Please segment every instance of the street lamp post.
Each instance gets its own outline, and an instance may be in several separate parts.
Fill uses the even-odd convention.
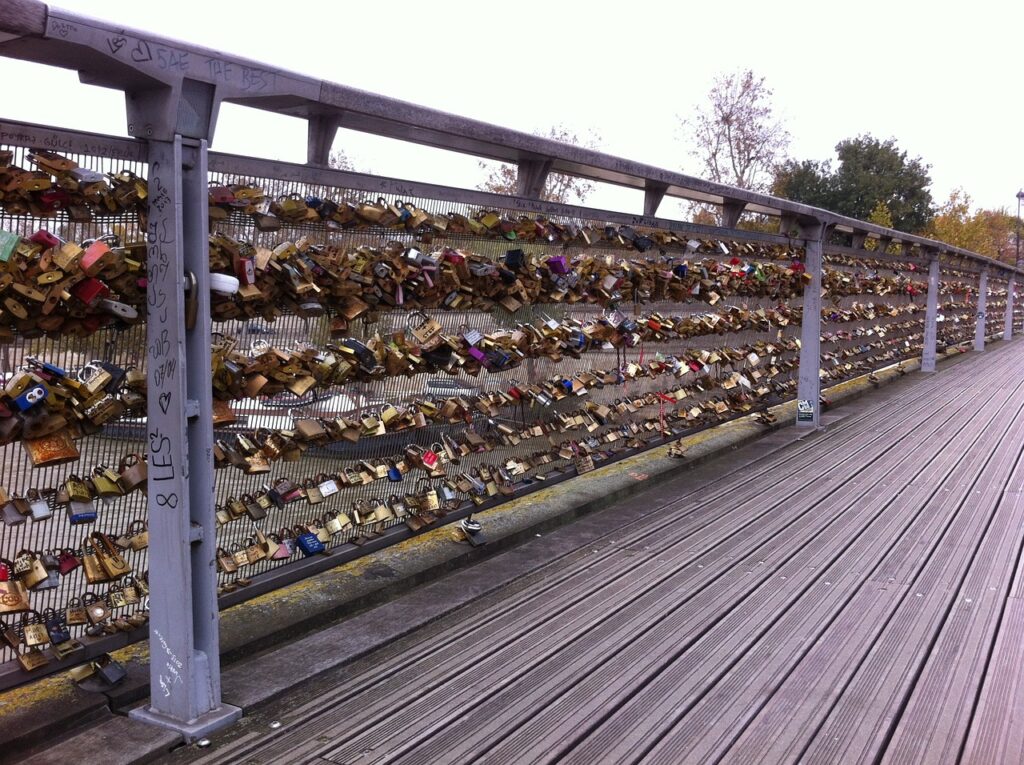
[[[1016,195],[1018,203],[1016,222],[1016,232],[1015,241],[1016,245],[1015,260],[1015,266],[1020,269],[1020,248],[1021,226],[1021,203],[1024,198],[1024,190],[1019,190]]]
[[[1004,341],[1013,338],[1014,308],[1016,285],[1016,275],[1011,272],[1008,281],[1008,287],[1003,337]],[[1017,191],[1016,197],[1018,204],[1016,221],[1015,242],[1015,267],[1019,269],[1021,265],[1021,203],[1024,198],[1024,189]]]

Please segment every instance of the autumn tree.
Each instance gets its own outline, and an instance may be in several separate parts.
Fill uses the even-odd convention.
[[[542,200],[566,204],[581,204],[594,189],[594,183],[581,178],[552,172],[548,174],[541,196]],[[518,189],[517,184],[518,170],[516,165],[503,163],[494,168],[492,163],[480,161],[478,166],[488,173],[485,179],[476,187],[480,190],[498,194],[515,195]],[[546,131],[534,131],[535,135],[562,143],[596,150],[600,143],[600,136],[591,129],[583,138],[564,126],[558,125]]]
[[[867,218],[867,222],[886,228],[893,228],[893,221],[891,213],[888,207],[884,201],[878,201],[870,214]],[[869,239],[864,244],[865,249],[874,251],[878,246],[878,242],[873,239]]]
[[[712,181],[758,191],[768,189],[773,168],[779,163],[788,148],[790,136],[783,123],[776,115],[772,102],[772,90],[766,86],[765,77],[758,77],[749,69],[716,77],[705,101],[689,118],[683,119],[682,125],[693,147],[690,152],[701,164],[702,173]]]
[[[829,162],[797,161],[791,160],[778,165],[772,187],[773,194],[862,220],[867,219],[880,203],[884,203],[892,218],[892,227],[910,233],[920,233],[927,229],[933,215],[929,168],[920,157],[909,158],[907,152],[898,148],[893,138],[882,141],[869,135],[864,135],[842,141],[835,146],[839,165],[833,173]]]
[[[991,210],[977,209],[972,210],[972,198],[961,188],[956,188],[938,209],[927,232],[929,237],[990,257],[1013,263],[1015,256],[1015,218],[1004,209]]]

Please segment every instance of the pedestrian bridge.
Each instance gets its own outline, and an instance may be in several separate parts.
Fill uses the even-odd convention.
[[[783,430],[621,503],[582,522],[606,533],[571,550],[557,539],[575,534],[572,526],[526,544],[563,552],[496,592],[316,683],[315,693],[299,687],[268,713],[284,724],[274,731],[233,728],[200,763],[585,763],[794,762],[1007,763],[1024,761],[1024,726],[1020,725],[1019,696],[1024,674],[1024,621],[1019,564],[1023,540],[1024,359],[1016,342],[979,355],[965,355],[932,376],[911,375],[887,391],[840,408],[826,430],[801,436]],[[513,551],[481,565],[494,568]]]

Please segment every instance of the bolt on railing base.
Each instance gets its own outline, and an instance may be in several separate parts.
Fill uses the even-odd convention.
[[[190,744],[197,740],[232,724],[240,719],[242,715],[242,708],[222,703],[221,705],[192,720],[184,721],[156,711],[147,706],[134,709],[129,712],[129,718],[174,731],[182,735],[186,744]]]

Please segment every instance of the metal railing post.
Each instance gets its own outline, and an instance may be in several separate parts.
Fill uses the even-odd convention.
[[[1004,321],[1004,328],[1003,339],[1004,341],[1012,339],[1013,333],[1013,326],[1015,294],[1015,274],[1011,272],[1008,278],[1006,303]]]
[[[148,378],[148,470],[150,620],[150,705],[131,711],[131,717],[177,731],[189,742],[238,719],[242,710],[220,703],[218,612],[216,598],[212,409],[210,342],[209,281],[207,254],[208,196],[205,140],[192,140],[186,146],[178,134],[173,140],[149,142],[148,295],[147,350]]]
[[[975,336],[974,343],[974,350],[980,352],[985,351],[986,319],[986,306],[988,286],[988,273],[987,269],[983,269],[979,281]]]
[[[928,285],[921,367],[921,371],[927,373],[934,372],[936,368],[937,342],[937,327],[940,269],[940,258],[938,254],[932,253],[929,265]]]
[[[804,290],[797,406],[797,426],[818,428],[820,420],[820,351],[822,288],[822,252],[827,227],[816,221],[811,224],[801,224],[801,234],[806,240],[805,271],[811,277]]]

